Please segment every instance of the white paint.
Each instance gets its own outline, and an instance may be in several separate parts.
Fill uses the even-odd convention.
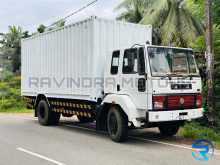
[[[128,137],[136,140],[146,141],[159,144],[170,146],[172,147],[185,149],[190,150],[196,151],[198,149],[194,149],[188,146],[184,145],[180,145],[169,143],[156,140],[147,139],[143,138],[133,137],[135,136],[130,136]],[[220,155],[220,151],[219,150],[215,150],[215,154],[214,152],[215,155]]]
[[[114,102],[114,104],[120,105],[120,106],[128,117],[128,120],[134,124],[134,126],[138,128],[141,127],[141,122],[136,119],[142,117],[146,115],[146,110],[137,110],[137,108],[130,96],[118,94],[110,94],[106,96],[103,101],[102,104],[105,103],[110,103]]]
[[[41,34],[22,40],[22,79],[21,90],[23,96],[35,96],[38,94],[44,94],[48,97],[65,98],[94,101],[103,96],[103,87],[95,84],[96,79],[103,80],[104,76],[104,70],[107,57],[114,49],[129,48],[135,44],[144,44],[148,39],[151,43],[152,37],[152,26],[141,25],[103,19],[93,17],[88,19],[69,25],[59,29]],[[90,78],[89,83],[91,79],[93,86],[86,87],[81,85],[80,87],[72,83],[71,79],[78,82],[79,78],[83,82],[83,78]],[[48,83],[41,86],[30,85],[29,80],[30,77]],[[49,88],[47,84],[51,84]]]
[[[189,109],[185,110],[171,111],[164,111],[152,112],[154,111],[149,112],[149,121],[152,122],[157,122],[172,121],[189,120],[199,118],[203,116],[203,108],[198,108],[200,109]],[[183,116],[180,115],[180,113],[187,113],[187,115]]]
[[[166,121],[189,121],[199,118],[203,116],[203,109],[201,108],[187,109],[183,110],[179,109],[166,111],[153,111],[153,103],[152,96],[155,95],[163,95],[167,96],[172,94],[177,96],[185,94],[185,95],[189,95],[198,93],[199,88],[201,92],[201,77],[193,77],[192,79],[189,77],[184,78],[178,77],[172,77],[172,81],[165,77],[163,79],[160,77],[152,77],[150,68],[149,63],[148,47],[153,47],[150,45],[145,45],[145,60],[146,62],[145,73],[147,73],[146,87],[146,91],[142,92],[138,92],[138,87],[133,84],[138,84],[138,81],[140,78],[145,79],[145,75],[133,74],[126,74],[122,73],[124,61],[124,55],[126,50],[120,49],[119,54],[120,52],[119,61],[118,74],[112,75],[110,71],[112,59],[112,55],[109,55],[107,61],[105,71],[105,77],[114,79],[117,85],[107,85],[106,80],[104,91],[107,94],[104,98],[102,104],[107,103],[113,103],[119,105],[128,117],[129,122],[132,122],[136,128],[140,128],[143,123],[144,125],[143,119],[145,119],[149,122],[158,122],[158,123]],[[172,90],[170,85],[174,83],[177,84],[192,84],[192,89],[178,90]],[[125,78],[127,80],[132,80],[133,83],[124,83]],[[180,50],[190,50],[192,49],[181,48],[177,48]],[[147,119],[146,114],[150,109],[149,114]],[[121,86],[120,90],[117,90],[118,86]],[[181,115],[181,113],[188,113],[185,115]],[[136,46],[137,49],[140,49],[139,46]],[[155,47],[162,48],[159,46],[153,46]],[[168,46],[164,48],[169,48]]]
[[[48,161],[57,165],[67,165],[65,164],[60,162],[47,157],[41,155],[37,153],[32,152],[28,150],[21,148],[17,148],[17,150],[28,154],[39,158],[44,160]]]

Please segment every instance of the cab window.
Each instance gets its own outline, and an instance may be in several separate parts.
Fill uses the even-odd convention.
[[[119,61],[120,55],[120,51],[114,51],[112,56],[111,69],[111,74],[116,75],[118,73]]]
[[[139,75],[144,75],[145,73],[145,59],[144,48],[142,47],[140,48],[134,48],[125,50],[123,62],[123,74],[134,74],[139,73]]]
[[[140,49],[139,47],[138,56],[138,71],[139,75],[144,75],[145,73],[145,54],[144,49],[142,46]]]
[[[128,49],[126,50],[125,50],[123,62],[123,73],[126,74],[133,74],[137,73],[137,62],[138,64],[137,55],[137,49]]]

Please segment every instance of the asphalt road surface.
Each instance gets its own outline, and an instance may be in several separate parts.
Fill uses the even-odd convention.
[[[112,142],[105,133],[96,132],[94,128],[94,124],[84,125],[78,123],[73,119],[62,119],[60,125],[55,127],[44,127],[39,125],[36,119],[30,116],[22,115],[12,115],[0,114],[0,165],[89,165],[168,165],[197,165],[201,164],[220,165],[220,153],[216,152],[215,156],[211,158],[208,162],[202,162],[194,160],[192,156],[192,150],[189,145],[181,144],[181,139],[176,138],[168,139],[161,138],[158,133],[151,129],[147,130],[135,130],[130,133],[128,142],[120,144]]]

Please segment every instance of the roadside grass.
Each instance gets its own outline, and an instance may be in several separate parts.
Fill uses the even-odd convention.
[[[211,141],[212,141],[217,149],[220,149],[220,133],[215,130],[214,128],[210,128],[202,126],[198,123],[194,122],[190,123],[186,123],[184,127],[183,127],[179,130],[178,135],[185,138],[193,140],[204,139]]]
[[[9,109],[0,109],[0,113],[31,113],[29,114],[33,113],[33,110],[28,109],[24,108],[11,108]]]
[[[0,81],[0,113],[31,113],[34,111],[28,110],[26,108],[25,103],[20,95],[21,95],[20,85],[21,83],[21,77],[19,76],[10,76]]]

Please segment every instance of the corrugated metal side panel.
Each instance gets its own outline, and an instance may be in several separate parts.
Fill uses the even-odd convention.
[[[88,99],[90,95],[91,88],[78,88],[74,85],[70,86],[73,82],[78,83],[80,78],[89,77],[92,72],[93,66],[91,62],[93,58],[93,49],[92,45],[93,39],[93,22],[90,20],[84,22],[78,23],[60,30],[49,33],[45,35],[41,35],[35,38],[30,39],[22,41],[22,95],[33,95],[41,93],[46,94],[49,96],[59,97],[62,95],[65,97],[74,96]],[[35,79],[37,78],[40,82],[37,84],[47,83],[37,88],[32,85],[30,89],[29,82],[29,78]],[[61,84],[62,82],[62,86],[60,89],[57,84]],[[49,83],[49,86],[45,85]]]
[[[82,85],[81,80],[88,77],[99,78],[104,78],[104,73],[105,61],[108,54],[114,49],[125,48],[125,47],[129,48],[134,44],[144,44],[147,40],[151,42],[151,27],[147,27],[142,25],[138,25],[123,23],[119,22],[93,18],[72,25],[68,25],[67,27],[34,37],[29,38],[22,41],[22,95],[34,95],[42,93],[52,97],[72,98],[79,99],[94,100],[100,96],[103,89],[95,87],[94,85],[90,88],[82,88],[82,86],[78,88],[75,86],[73,81]],[[38,87],[30,86],[29,81],[31,77],[38,82]],[[61,88],[57,87],[62,83]],[[72,77],[75,80],[71,80]],[[49,83],[49,86],[45,85]]]
[[[144,45],[148,40],[151,44],[152,42],[152,27],[150,24],[149,26],[134,24],[117,21],[108,20],[104,19],[95,19],[94,22],[94,52],[95,56],[93,64],[97,63],[99,65],[95,65],[94,72],[97,78],[98,77],[103,77],[104,75],[104,69],[106,62],[107,56],[110,55],[113,50],[115,50],[125,48],[130,48],[135,44],[139,44]],[[98,88],[94,88],[93,94],[100,93],[102,89]]]
[[[115,21],[113,21],[102,19],[96,19],[95,22],[95,28],[94,26],[95,32],[94,31],[95,37],[95,47],[94,45],[95,51],[94,49],[95,59],[93,60],[100,60],[99,64],[94,71],[100,74],[99,76],[103,76],[104,72],[104,69],[100,73],[100,68],[104,68],[106,57],[111,51],[123,48],[130,48],[135,44],[139,44],[144,45],[148,40],[151,44],[152,38],[152,30],[151,26],[147,26],[132,24]]]

